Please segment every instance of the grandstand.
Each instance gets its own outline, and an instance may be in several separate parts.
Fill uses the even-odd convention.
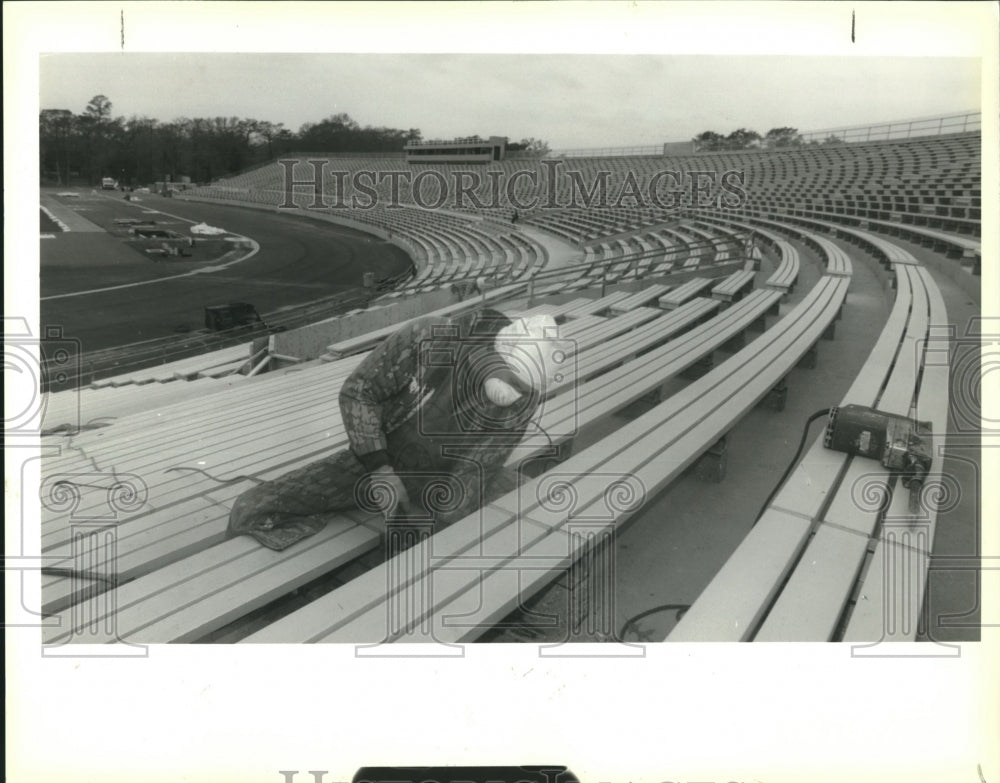
[[[754,466],[754,439],[780,428],[786,445],[798,439],[805,411],[854,403],[932,423],[935,448],[954,438],[951,368],[956,302],[978,301],[981,264],[981,136],[975,132],[741,151],[532,158],[491,158],[472,165],[385,156],[295,156],[176,195],[184,200],[290,212],[367,231],[406,250],[415,269],[357,311],[317,319],[236,347],[48,396],[44,440],[60,452],[44,460],[42,547],[52,566],[43,578],[42,607],[61,622],[45,629],[45,643],[278,642],[427,643],[444,655],[464,641],[602,641],[628,655],[623,623],[635,610],[607,611],[619,580],[643,599],[674,590],[689,610],[648,628],[642,640],[886,641],[921,637],[932,549],[942,518],[973,514],[973,502],[947,509],[928,483],[919,512],[910,512],[896,472],[825,448],[818,436],[754,520],[744,513],[778,483],[782,465]],[[339,386],[370,350],[402,324],[428,313],[455,315],[487,303],[510,314],[551,313],[574,346],[567,371],[546,397],[537,432],[529,434],[506,465],[515,487],[462,520],[426,536],[409,552],[386,557],[385,525],[375,514],[334,513],[324,531],[282,552],[267,551],[249,537],[226,539],[227,512],[241,491],[342,448],[347,437],[335,402]],[[647,562],[639,589],[621,569],[642,559],[634,550],[691,545],[691,535],[662,529],[701,513],[666,497],[717,509],[698,487],[729,502],[724,535],[701,529],[710,551],[681,586]],[[99,472],[116,476],[114,485],[64,479]],[[838,396],[804,400],[794,389],[821,390],[825,384]]]

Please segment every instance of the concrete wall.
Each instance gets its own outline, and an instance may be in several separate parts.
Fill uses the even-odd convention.
[[[449,288],[403,297],[381,307],[375,302],[367,309],[323,321],[296,329],[270,335],[269,353],[294,357],[306,361],[315,359],[324,354],[328,345],[416,317],[459,301],[461,297]]]

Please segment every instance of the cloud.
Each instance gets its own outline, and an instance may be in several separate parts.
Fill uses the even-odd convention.
[[[421,129],[426,137],[502,134],[516,139],[531,136],[547,139],[553,148],[625,146],[688,139],[707,128],[726,133],[739,126],[764,131],[785,124],[805,130],[931,115],[977,108],[979,91],[979,61],[973,58],[612,55],[550,54],[308,54],[121,53],[52,55],[40,60],[41,108],[66,108],[79,113],[94,94],[103,93],[112,100],[116,116],[147,115],[166,121],[181,116],[241,116],[281,122],[292,129],[344,111],[362,124]]]

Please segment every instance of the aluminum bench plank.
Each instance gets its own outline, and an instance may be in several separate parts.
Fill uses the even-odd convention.
[[[857,602],[844,635],[844,641],[856,642],[913,641],[917,633],[927,582],[927,576],[938,514],[937,502],[928,485],[921,494],[922,514],[914,515],[909,508],[909,492],[897,482],[893,496],[886,513],[886,521],[872,554],[871,565],[861,586]],[[931,422],[935,447],[934,460],[941,460],[941,440],[947,431],[949,392],[948,335],[931,334],[928,339],[941,341],[936,345],[929,344],[922,370],[920,389],[916,407],[916,420]],[[927,287],[931,328],[943,329],[948,322],[944,301],[925,268],[920,273]],[[886,567],[891,561],[893,567],[887,572]]]
[[[642,361],[630,362],[578,386],[574,393],[547,403],[539,423],[548,436],[543,439],[529,434],[522,445],[535,445],[530,452],[518,451],[509,463],[547,452],[550,438],[553,444],[559,444],[577,435],[604,417],[624,407],[663,384],[750,327],[756,321],[762,318],[780,299],[780,292],[762,290],[745,299],[704,324],[689,331],[680,337],[643,356]]]
[[[712,297],[728,302],[739,296],[740,294],[753,285],[755,274],[752,270],[742,270],[733,273],[711,288],[711,293]]]
[[[119,640],[140,643],[164,643],[193,641],[239,617],[340,566],[378,545],[380,534],[345,517],[333,519],[319,533],[280,552],[269,550],[247,535],[232,539],[101,595],[69,608],[58,614],[63,624],[58,631],[45,631],[45,644],[113,642]],[[82,631],[81,618],[98,628],[97,633]],[[108,634],[109,623],[115,630]]]
[[[657,300],[672,287],[668,284],[658,283],[649,286],[614,304],[611,308],[613,313],[625,313],[635,308],[643,306]]]
[[[717,279],[711,278],[696,277],[691,279],[659,298],[659,305],[665,309],[673,309],[716,283]]]

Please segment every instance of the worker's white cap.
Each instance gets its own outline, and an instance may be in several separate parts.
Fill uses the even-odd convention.
[[[559,330],[555,320],[550,314],[512,318],[512,323],[498,331],[495,342],[497,351],[512,370],[525,383],[536,390],[543,391],[559,373],[560,366],[565,359],[565,354],[559,341]]]

